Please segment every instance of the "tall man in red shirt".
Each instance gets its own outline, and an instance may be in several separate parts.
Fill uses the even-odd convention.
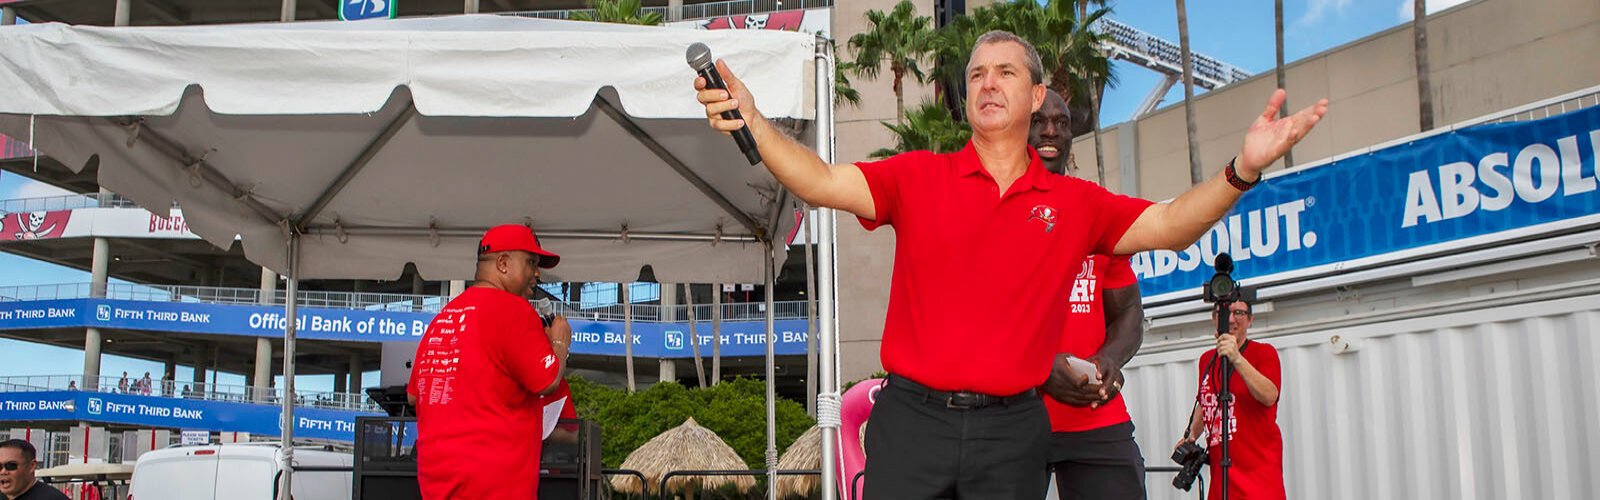
[[[1058,497],[1063,500],[1090,499],[1144,499],[1144,462],[1133,436],[1134,427],[1120,392],[1123,380],[1120,368],[1136,353],[1142,342],[1144,316],[1138,286],[1127,256],[1091,255],[1085,260],[1066,297],[1059,298],[1069,305],[1068,317],[1051,375],[1042,388],[1047,395],[1044,401],[1051,423],[1050,464],[1056,478]],[[1071,115],[1065,99],[1051,89],[1033,118],[1029,138],[1047,170],[1067,176],[1072,138]],[[1072,369],[1072,358],[1092,364],[1094,375]]]
[[[475,283],[440,310],[423,337],[413,363],[407,395],[418,410],[418,480],[424,500],[472,498],[534,498],[539,477],[543,403],[540,396],[558,388],[571,340],[570,326],[558,315],[548,333],[526,297],[542,269],[554,267],[560,260],[558,255],[542,249],[531,229],[521,225],[502,225],[488,230],[480,242]]]
[[[1197,439],[1203,427],[1208,439],[1210,480],[1207,498],[1221,498],[1221,450],[1223,422],[1227,420],[1231,463],[1228,469],[1228,499],[1233,500],[1283,500],[1286,496],[1282,470],[1282,438],[1276,417],[1281,385],[1281,371],[1278,353],[1273,346],[1248,339],[1248,330],[1253,321],[1253,308],[1249,302],[1239,301],[1230,304],[1227,318],[1218,318],[1220,310],[1213,309],[1213,322],[1229,321],[1229,333],[1217,336],[1217,347],[1202,354],[1198,363],[1200,382],[1198,393],[1199,409],[1194,415],[1185,438],[1179,444]],[[1226,387],[1233,396],[1232,404],[1223,409],[1218,398],[1218,381],[1221,377],[1221,365],[1216,361],[1219,354],[1231,362],[1235,368]]]
[[[727,133],[748,125],[768,169],[786,187],[809,204],[851,212],[869,229],[893,224],[897,238],[895,265],[880,358],[891,377],[875,404],[867,434],[866,499],[968,498],[1037,500],[1046,492],[1049,421],[1037,389],[1048,377],[1067,314],[1062,298],[1089,254],[1127,254],[1154,248],[1186,248],[1213,226],[1265,169],[1310,130],[1326,111],[1325,101],[1282,120],[1275,116],[1284,97],[1276,93],[1250,129],[1236,161],[1220,175],[1164,205],[1116,195],[1085,181],[1049,174],[1027,142],[1030,117],[1044,99],[1042,63],[1030,44],[1008,33],[995,30],[980,37],[969,59],[967,114],[974,136],[964,150],[944,155],[915,150],[883,161],[830,165],[761,116],[751,93],[723,61],[716,66],[730,88],[706,90],[704,78],[694,83],[711,127]],[[986,292],[957,304],[949,300],[950,283]],[[744,120],[722,119],[721,112],[739,110]]]

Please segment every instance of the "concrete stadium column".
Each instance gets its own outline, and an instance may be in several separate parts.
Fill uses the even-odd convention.
[[[193,365],[192,390],[198,393],[204,393],[206,381],[206,368],[209,362],[208,359],[209,350],[202,347],[195,347],[193,351]]]
[[[451,280],[449,283],[449,298],[455,298],[465,291],[466,287],[466,280]]]
[[[678,381],[676,361],[672,359],[659,359],[659,381],[663,382],[670,381]]]
[[[348,373],[341,371],[335,371],[333,378],[333,392],[340,394],[348,392],[346,387],[348,380]]]
[[[683,0],[668,0],[668,8],[667,21],[672,22],[681,21],[683,18]]]
[[[677,307],[679,303],[676,284],[659,283],[659,297],[660,311],[659,320],[664,322],[671,321],[678,321],[683,315],[678,314]]]
[[[351,354],[349,362],[349,376],[348,388],[349,392],[360,394],[364,388],[362,378],[363,363],[359,354]]]
[[[254,401],[266,401],[272,381],[273,353],[270,338],[257,338],[254,365],[254,370],[251,385],[255,393]]]
[[[100,330],[96,328],[86,328],[84,346],[83,387],[87,390],[97,390],[101,368],[101,359],[103,340]],[[90,294],[92,298],[105,298],[107,292],[109,256],[109,242],[103,238],[94,238],[93,243]]]
[[[464,0],[464,14],[475,14],[480,12],[479,0]]]
[[[263,305],[272,305],[276,303],[275,297],[278,278],[277,273],[265,267],[261,267],[258,302]]]
[[[0,26],[8,26],[15,25],[16,21],[16,13],[14,7],[0,7]]]
[[[252,399],[256,401],[266,401],[271,383],[273,357],[270,339],[262,337],[256,340],[256,354],[254,362],[254,371],[251,383],[252,389],[255,393]],[[261,270],[258,301],[263,305],[272,305],[276,304],[275,296],[278,279],[278,274],[264,266]]]

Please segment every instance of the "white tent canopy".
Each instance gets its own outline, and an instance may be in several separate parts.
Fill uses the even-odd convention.
[[[193,232],[224,248],[239,239],[249,260],[288,275],[291,298],[300,279],[396,279],[410,261],[427,280],[469,279],[481,231],[501,223],[528,223],[539,233],[544,246],[564,256],[553,277],[568,281],[633,281],[648,263],[659,281],[673,283],[770,282],[783,252],[772,251],[793,231],[799,206],[763,168],[749,166],[730,138],[709,130],[690,86],[694,75],[683,60],[687,46],[700,41],[739,70],[766,115],[790,126],[801,140],[831,158],[831,61],[812,35],[769,31],[700,31],[485,16],[350,22],[175,27],[101,28],[40,24],[0,29],[0,133],[18,137],[76,170],[98,161],[101,185],[156,210],[178,201]],[[838,427],[833,347],[831,246],[820,245],[821,413],[825,431]],[[293,392],[294,324],[285,331],[285,391]],[[768,448],[773,460],[772,345],[768,334]],[[831,242],[832,217],[823,214],[821,238]],[[292,422],[292,397],[285,397],[284,415]]]
[[[731,140],[708,129],[690,84],[694,76],[682,57],[688,45],[701,40],[736,66],[759,96],[762,112],[775,118],[812,119],[815,38],[803,34],[755,31],[696,31],[488,16],[465,16],[357,23],[305,23],[156,28],[106,28],[30,25],[0,30],[0,88],[11,89],[0,105],[0,129],[75,167],[99,159],[102,185],[151,208],[179,202],[194,233],[224,248],[239,236],[250,260],[285,273],[288,226],[303,234],[300,278],[396,279],[410,261],[426,279],[469,279],[476,240],[483,229],[499,223],[531,223],[548,247],[565,257],[555,276],[572,281],[630,281],[648,263],[662,282],[762,282],[762,235],[788,234],[795,222],[793,207],[764,168],[747,166]]]

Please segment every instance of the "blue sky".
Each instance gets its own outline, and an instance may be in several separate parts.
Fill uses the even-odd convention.
[[[1273,5],[1269,0],[1187,0],[1191,49],[1234,65],[1254,74],[1271,72],[1275,64]],[[1285,59],[1286,63],[1345,44],[1411,20],[1412,2],[1404,0],[1285,0]],[[1102,125],[1110,125],[1126,121],[1143,99],[1162,79],[1159,73],[1119,61],[1115,66],[1120,86],[1107,90],[1102,107]],[[1121,0],[1112,4],[1114,19],[1175,43],[1179,41],[1175,3],[1171,0]],[[1169,91],[1162,106],[1181,103],[1184,91],[1180,83]],[[1428,0],[1427,7],[1432,12],[1462,3],[1467,0]],[[1297,102],[1293,89],[1289,89],[1291,107]],[[1312,97],[1304,95],[1299,102]]]
[[[1188,2],[1192,49],[1255,73],[1270,72],[1275,64],[1272,3],[1265,0],[1192,0]],[[1285,33],[1286,61],[1291,61],[1335,47],[1410,20],[1410,0],[1285,0]],[[80,374],[84,356],[81,351],[0,339],[0,352],[6,353],[6,363],[0,364],[0,376]],[[1157,73],[1121,62],[1116,64],[1120,85],[1107,91],[1104,101],[1101,122],[1108,125],[1127,120],[1144,97],[1161,79]],[[1114,19],[1177,43],[1177,24],[1174,2],[1167,0],[1125,0],[1114,3]],[[0,252],[0,286],[88,282],[87,273]],[[66,193],[10,173],[0,173],[0,200],[49,196]],[[102,374],[140,376],[147,371],[159,378],[163,366],[159,363],[107,355],[102,360]],[[297,387],[303,390],[332,390],[332,376],[297,377]],[[1466,2],[1462,0],[1429,0],[1429,12]],[[1181,102],[1183,92],[1180,84],[1169,92],[1163,106]],[[227,374],[218,377],[218,383],[245,384],[244,376]],[[192,371],[180,366],[177,380],[190,380]],[[1314,96],[1296,96],[1291,88],[1291,106]],[[372,385],[378,380],[377,372],[370,372],[362,379]]]

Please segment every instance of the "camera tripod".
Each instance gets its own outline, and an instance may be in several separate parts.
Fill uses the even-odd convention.
[[[1220,424],[1221,430],[1220,459],[1221,473],[1218,481],[1220,488],[1220,500],[1227,500],[1229,496],[1229,470],[1231,466],[1230,442],[1233,419],[1233,397],[1230,386],[1234,368],[1231,360],[1219,354],[1220,368],[1220,380],[1216,387],[1219,409],[1222,413]],[[1217,331],[1218,336],[1229,333],[1232,320],[1231,301],[1217,301],[1218,312]],[[1236,347],[1242,355],[1243,345]]]

